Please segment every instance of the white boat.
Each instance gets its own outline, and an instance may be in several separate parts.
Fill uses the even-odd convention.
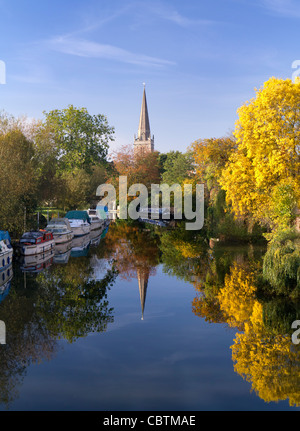
[[[7,231],[0,231],[0,271],[4,270],[5,269],[12,263],[13,251],[9,234]]]
[[[91,230],[91,223],[87,211],[69,211],[65,216],[69,221],[71,229],[74,235],[74,237],[77,237],[89,234]]]
[[[91,223],[91,230],[97,230],[103,228],[104,224],[104,220],[100,218],[96,209],[88,209],[87,212],[89,216]]]
[[[62,244],[68,242],[69,242],[73,239],[74,235],[74,234],[71,228],[69,220],[66,218],[52,218],[46,227],[46,231],[51,232],[53,236],[56,245],[57,244]]]
[[[35,231],[31,232],[27,232],[23,234],[18,244],[19,249],[21,254],[25,256],[38,254],[45,253],[50,250],[54,250],[55,246],[55,242],[53,236],[51,232],[43,231]]]

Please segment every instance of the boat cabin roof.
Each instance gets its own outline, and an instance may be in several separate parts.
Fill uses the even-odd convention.
[[[43,233],[39,232],[27,232],[23,234],[22,237],[23,238],[37,238],[43,235]]]
[[[69,211],[65,216],[67,219],[72,220],[76,219],[77,220],[83,220],[88,222],[89,223],[90,223],[90,219],[88,214],[87,211],[83,211],[73,210],[74,211]]]
[[[67,226],[71,231],[70,223],[68,219],[66,218],[52,218],[49,222],[47,226],[47,227],[52,226]]]
[[[5,241],[9,243],[11,243],[11,241],[10,236],[8,231],[0,231],[0,241]]]
[[[33,231],[31,232],[26,232],[22,235],[21,240],[33,239],[35,240],[39,238],[43,238],[43,240],[48,240],[53,239],[52,233],[44,231]]]

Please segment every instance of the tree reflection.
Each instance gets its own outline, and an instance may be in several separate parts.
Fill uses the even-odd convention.
[[[155,274],[155,268],[158,264],[160,260],[159,237],[151,230],[143,229],[137,224],[119,220],[119,221],[110,225],[110,228],[105,238],[105,245],[102,247],[103,257],[113,260],[116,269],[119,275],[122,279],[131,280],[132,278],[136,278],[138,269],[145,269],[149,270],[151,274]]]
[[[41,320],[45,321],[47,327],[53,337],[65,339],[70,342],[74,341],[79,337],[83,337],[92,332],[102,332],[106,330],[108,323],[113,322],[112,310],[109,306],[107,298],[107,289],[114,283],[116,276],[116,271],[113,269],[108,270],[106,274],[102,280],[95,280],[90,277],[92,269],[90,265],[90,260],[84,256],[80,258],[70,258],[68,265],[56,266],[52,267],[50,271],[39,274],[37,278],[39,285],[39,294],[36,306],[37,312]]]
[[[300,352],[298,346],[292,344],[291,335],[291,323],[300,318],[299,299],[300,261],[299,242],[288,239],[270,244],[268,249],[250,246],[244,248],[219,246],[213,248],[205,247],[201,241],[189,237],[189,233],[185,234],[179,231],[165,232],[161,236],[162,261],[166,272],[193,284],[197,293],[192,305],[193,313],[209,322],[222,323],[238,330],[231,348],[234,370],[252,385],[252,389],[266,402],[288,400],[290,405],[300,406],[300,389],[299,368]]]
[[[270,286],[269,279],[264,278],[262,268],[265,263],[266,257],[258,260],[254,259],[252,253],[247,258],[240,256],[232,261],[229,272],[225,275],[223,285],[217,282],[214,296],[215,314],[209,309],[209,316],[212,321],[217,315],[218,321],[222,320],[239,331],[236,335],[232,348],[232,356],[235,371],[252,384],[252,388],[265,402],[285,400],[288,398],[290,405],[300,406],[300,391],[299,368],[300,352],[291,342],[291,322],[299,316],[296,305],[291,306],[290,300],[288,308],[284,297],[274,297],[274,289]],[[208,310],[202,306],[201,312],[205,314]],[[208,300],[201,298],[204,302]],[[207,302],[212,303],[211,299]]]
[[[271,332],[267,331],[263,323],[263,305],[255,300],[250,318],[245,325],[244,333],[237,334],[232,347],[232,357],[235,364],[233,369],[246,380],[252,384],[252,389],[266,402],[275,402],[288,399],[291,406],[300,406],[300,390],[299,367],[300,354],[298,348],[291,343],[291,336],[288,334],[281,334],[275,335]]]
[[[176,229],[159,231],[161,255],[161,261],[163,265],[164,272],[171,275],[188,282],[193,282],[197,277],[197,279],[205,277],[209,264],[210,257],[207,251],[207,247],[203,238],[196,235],[194,231],[189,231],[185,230],[185,223],[178,223]]]
[[[6,345],[1,346],[0,353],[1,366],[0,371],[0,402],[9,407],[10,403],[18,396],[18,389],[22,383],[28,367],[32,364],[51,359],[58,349],[57,339],[63,339],[69,342],[73,342],[79,337],[83,337],[92,332],[101,332],[106,330],[108,324],[113,321],[113,315],[107,299],[107,291],[113,284],[117,275],[114,268],[109,269],[101,280],[96,280],[91,277],[92,269],[88,258],[71,258],[67,265],[58,265],[38,274],[28,273],[23,274],[17,266],[14,270],[13,284],[10,293],[0,307],[0,317],[6,324]]]
[[[56,351],[56,341],[52,339],[45,322],[40,319],[35,307],[35,302],[37,297],[38,283],[36,283],[35,277],[28,276],[27,290],[24,287],[24,279],[18,268],[14,268],[15,275],[10,293],[0,307],[0,318],[6,323],[6,344],[1,346],[0,353],[0,403],[2,403],[8,408],[11,402],[18,397],[18,391],[26,375],[26,371],[30,364],[39,363],[44,360],[49,360]]]
[[[149,279],[155,275],[157,266],[161,264],[164,272],[192,284],[195,289],[195,297],[192,304],[192,312],[208,322],[219,323],[237,329],[231,348],[234,371],[251,384],[252,389],[266,402],[288,400],[291,405],[300,406],[299,347],[291,342],[291,323],[300,318],[299,296],[300,264],[300,243],[289,239],[271,243],[268,249],[249,246],[243,248],[220,245],[211,248],[204,238],[191,231],[187,231],[179,224],[178,228],[170,230],[142,229],[138,223],[119,221],[111,224],[105,238],[101,239],[99,246],[93,249],[93,256],[70,258],[66,265],[53,265],[48,269],[37,274],[22,274],[19,268],[14,268],[14,276],[11,291],[0,306],[0,319],[7,323],[7,344],[0,349],[1,368],[0,373],[0,402],[9,405],[18,395],[18,389],[23,380],[29,365],[49,359],[57,352],[59,338],[71,343],[93,332],[103,332],[113,320],[113,309],[109,307],[107,292],[114,283],[117,276],[125,280],[133,280],[138,285],[143,318]],[[94,278],[93,257],[110,264],[102,267],[103,276]]]

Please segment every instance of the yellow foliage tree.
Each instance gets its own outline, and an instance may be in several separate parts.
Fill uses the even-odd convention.
[[[247,216],[257,222],[273,227],[279,224],[282,220],[287,221],[284,215],[289,214],[288,221],[290,223],[295,208],[300,202],[300,82],[272,78],[265,82],[262,88],[256,91],[256,96],[238,109],[238,117],[234,133],[237,145],[237,150],[231,154],[226,167],[222,172],[220,182],[226,193],[227,200],[231,205],[236,215]],[[278,194],[282,197],[278,203]]]
[[[190,149],[194,158],[196,175],[197,179],[207,185],[208,192],[215,188],[220,188],[218,181],[221,175],[222,170],[228,160],[230,155],[235,150],[235,140],[233,136],[221,138],[199,139],[192,144]]]

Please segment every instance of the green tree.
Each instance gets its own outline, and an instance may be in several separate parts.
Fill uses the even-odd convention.
[[[264,257],[263,264],[263,275],[265,280],[269,282],[268,290],[280,295],[284,295],[299,298],[300,280],[300,241],[297,237],[293,229],[283,229],[274,235],[268,245],[268,249]]]
[[[24,224],[24,215],[25,207],[27,215],[35,211],[37,204],[37,187],[36,168],[34,158],[34,148],[32,142],[28,140],[20,130],[15,129],[1,135],[0,138],[0,158],[1,162],[0,177],[0,225],[2,230],[8,230],[14,234],[18,234],[22,231]]]
[[[76,168],[83,169],[90,173],[93,166],[101,162],[106,158],[109,146],[109,142],[113,140],[114,128],[109,126],[107,118],[102,114],[94,115],[89,114],[86,108],[77,108],[70,104],[66,109],[60,110],[56,109],[49,112],[44,112],[45,116],[45,120],[43,124],[43,132],[48,131],[48,137],[51,142],[52,153],[54,152],[57,162],[57,167],[59,172],[71,172]]]
[[[194,168],[192,154],[190,153],[182,153],[179,151],[172,151],[167,153],[164,161],[162,157],[160,159],[163,166],[162,167],[163,172],[162,175],[162,182],[169,185],[177,184],[181,184],[187,179],[192,177]]]

